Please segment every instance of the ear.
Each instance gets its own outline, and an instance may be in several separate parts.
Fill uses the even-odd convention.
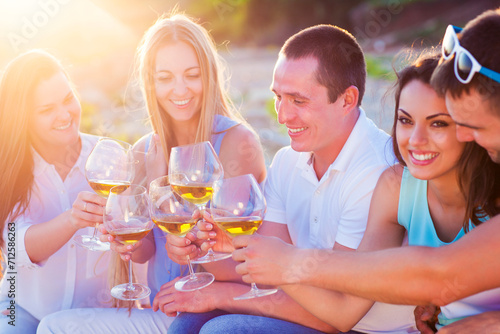
[[[343,102],[344,113],[347,115],[350,111],[358,107],[359,92],[358,88],[352,85],[346,89],[343,95]]]

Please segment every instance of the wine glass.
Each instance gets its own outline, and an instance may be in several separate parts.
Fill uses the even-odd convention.
[[[210,213],[216,224],[230,237],[234,237],[240,235],[250,235],[257,231],[262,223],[266,209],[266,201],[254,176],[249,174],[239,176],[220,180],[214,183],[213,193],[213,197],[210,203]],[[247,299],[269,295],[277,292],[277,289],[258,289],[255,283],[252,283],[250,291],[242,295],[232,298],[235,300],[240,300]]]
[[[195,204],[185,200],[171,189],[168,176],[162,176],[151,182],[149,190],[150,202],[150,216],[154,223],[164,232],[183,237],[191,230],[195,227],[197,220],[193,215],[197,208]],[[214,275],[208,272],[194,273],[189,255],[187,257],[189,271],[189,275],[181,279],[175,283],[175,288],[180,291],[191,291],[203,288],[211,284],[214,280]]]
[[[101,138],[96,144],[88,158],[85,167],[85,172],[88,183],[95,192],[102,197],[107,198],[111,187],[120,186],[115,191],[123,191],[127,189],[134,177],[134,160],[132,152],[132,147],[130,144],[109,138]],[[100,241],[97,235],[97,226],[92,236],[86,235],[76,235],[73,240],[79,245],[93,251],[106,251],[110,249],[110,243]]]
[[[142,186],[133,184],[128,186],[126,190],[123,190],[122,186],[111,187],[105,208],[104,221],[104,225],[109,234],[113,236],[116,241],[124,245],[129,245],[134,244],[146,236],[152,229],[154,225],[149,216],[149,200],[146,188]],[[148,287],[141,284],[132,282],[132,262],[129,258],[129,282],[115,286],[111,290],[111,295],[117,299],[126,300],[137,300],[142,299],[150,295],[151,291]]]
[[[204,142],[182,146],[173,147],[170,154],[169,165],[169,177],[172,189],[184,199],[196,205],[202,216],[206,206],[211,198],[213,190],[213,183],[223,177],[223,168],[210,142],[206,141]],[[192,261],[192,263],[205,263],[229,258],[232,255],[225,253],[216,253],[209,249],[206,255],[202,257]]]

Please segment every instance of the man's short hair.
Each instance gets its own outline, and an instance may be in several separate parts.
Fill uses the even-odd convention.
[[[500,73],[500,8],[495,10],[489,10],[483,13],[468,23],[459,35],[459,39],[460,45],[470,52],[481,65],[496,72]],[[466,84],[459,82],[455,75],[454,68],[455,56],[445,61],[441,60],[441,63],[435,71],[432,78],[431,82],[437,92],[443,95],[448,93],[454,98],[460,98],[464,93],[468,94],[470,90],[475,90],[490,102],[491,108],[497,115],[500,115],[500,83],[497,82],[479,73],[475,74],[470,83]]]
[[[363,53],[361,48],[353,36],[347,31],[332,25],[318,25],[305,29],[290,37],[285,43],[279,53],[289,59],[298,59],[302,58],[313,57],[318,60],[318,66],[316,76],[318,83],[324,86],[328,89],[328,96],[331,103],[335,102],[340,95],[350,86],[356,86],[359,91],[358,106],[360,105],[365,91],[366,73],[366,66]]]

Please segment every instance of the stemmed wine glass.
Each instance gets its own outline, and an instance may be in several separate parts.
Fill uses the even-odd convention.
[[[149,216],[149,200],[146,188],[139,185],[129,185],[125,191],[121,186],[112,187],[109,193],[105,209],[104,220],[104,225],[109,234],[113,236],[117,242],[126,245],[134,244],[146,236],[152,229],[154,225]],[[150,295],[151,291],[148,287],[141,284],[132,282],[132,262],[129,258],[129,282],[115,286],[111,290],[111,295],[117,299],[126,300],[138,300],[146,297]]]
[[[154,223],[164,232],[183,237],[191,230],[195,227],[197,220],[194,216],[197,208],[195,204],[185,200],[171,189],[168,176],[162,176],[151,182],[149,190],[150,202],[150,216]],[[175,283],[175,288],[180,291],[191,291],[203,288],[211,284],[214,280],[214,275],[208,272],[194,273],[189,255],[187,257],[189,271],[189,275],[181,279]]]
[[[196,205],[202,216],[206,206],[211,198],[213,190],[213,183],[223,177],[223,168],[210,142],[206,141],[204,142],[182,146],[173,147],[170,154],[169,165],[169,177],[172,189],[184,199]],[[225,253],[216,253],[209,249],[206,255],[197,259],[192,261],[192,263],[205,263],[229,258],[232,255]]]
[[[213,197],[210,203],[210,213],[216,224],[230,237],[234,237],[240,235],[251,235],[261,226],[266,209],[266,201],[254,176],[249,174],[239,176],[220,180],[214,183],[214,188]],[[240,296],[234,297],[234,300],[238,300],[247,299],[269,295],[277,292],[277,289],[258,289],[255,283],[252,283],[250,291]]]
[[[134,158],[132,152],[132,147],[130,144],[109,138],[101,138],[96,144],[88,158],[85,167],[85,172],[88,183],[95,192],[102,197],[107,198],[111,188],[117,186],[115,190],[117,192],[126,190],[130,185],[133,179],[135,167]],[[76,235],[73,240],[79,245],[93,251],[106,251],[110,249],[110,243],[100,241],[97,235],[97,226],[92,236],[86,235]]]

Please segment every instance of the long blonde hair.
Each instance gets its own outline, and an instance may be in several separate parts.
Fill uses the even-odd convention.
[[[154,131],[159,134],[167,163],[169,157],[170,149],[178,144],[173,133],[172,119],[158,104],[156,94],[154,76],[156,55],[159,49],[168,43],[182,41],[193,47],[199,61],[203,87],[203,96],[198,128],[194,142],[210,141],[213,130],[214,115],[223,115],[244,122],[235,110],[227,93],[226,67],[224,61],[217,52],[215,44],[207,30],[190,18],[182,14],[173,14],[169,16],[162,16],[146,32],[137,51],[136,58],[136,70]]]
[[[20,55],[8,63],[0,80],[0,192],[2,196],[0,203],[0,227],[2,232],[5,227],[8,218],[12,222],[26,211],[30,199],[34,178],[33,172],[34,164],[31,146],[29,122],[30,113],[33,106],[33,94],[40,82],[48,79],[58,72],[64,73],[69,78],[59,61],[49,53],[41,50],[33,50]],[[3,233],[0,233],[0,247],[4,247]]]

